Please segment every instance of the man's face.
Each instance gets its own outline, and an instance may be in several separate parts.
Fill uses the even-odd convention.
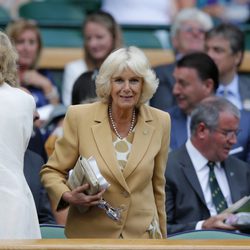
[[[206,154],[207,153],[206,157],[210,160],[215,161],[224,161],[228,156],[229,152],[234,144],[237,142],[237,134],[239,123],[239,119],[232,114],[231,114],[227,112],[221,112],[219,118],[219,122],[218,127],[213,131],[209,131],[207,128],[207,132],[204,141],[204,145],[207,150]]]
[[[241,55],[241,53],[238,53],[234,54],[231,49],[230,44],[230,42],[224,38],[220,36],[216,36],[206,40],[205,45],[205,49],[207,54],[213,59],[217,66],[219,71],[220,78],[224,78],[228,75],[234,74],[237,70],[237,66],[240,61]]]
[[[183,112],[187,114],[191,113],[191,112],[200,101],[209,96],[213,93],[213,85],[212,80],[208,81],[209,80],[203,81],[201,80],[196,69],[185,67],[176,67],[174,71],[173,75],[175,79],[175,83],[173,89],[173,93],[176,98],[178,106]]]
[[[192,20],[188,20],[190,21],[184,21],[181,26],[181,28],[177,31],[176,35],[172,40],[173,45],[177,52],[181,54],[185,54],[196,51],[204,51],[205,34],[205,30],[201,24],[196,21]]]

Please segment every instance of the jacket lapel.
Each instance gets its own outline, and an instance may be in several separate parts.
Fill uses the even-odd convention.
[[[204,197],[203,192],[200,185],[196,172],[194,168],[191,160],[188,154],[185,146],[182,147],[183,153],[180,155],[184,155],[183,156],[180,161],[181,161],[181,165],[183,166],[183,171],[188,181],[194,190],[195,194],[196,192],[197,194],[200,199],[204,204],[206,206],[205,198]]]
[[[95,116],[95,120],[96,124],[92,126],[92,132],[98,149],[102,157],[109,169],[122,186],[129,192],[129,189],[121,172],[119,169],[117,160],[116,159],[115,152],[113,148],[112,140],[112,136],[109,123],[107,112],[107,105],[103,104],[100,104],[97,108]]]
[[[239,184],[235,177],[236,173],[237,175],[237,170],[232,164],[229,156],[222,164],[223,167],[224,165],[224,168],[227,178],[231,194],[232,202],[236,202],[237,201],[241,198],[242,198],[241,194],[239,191]]]
[[[123,173],[125,179],[126,178],[135,170],[141,160],[144,156],[149,146],[152,139],[153,131],[154,133],[155,128],[149,124],[148,123],[153,119],[149,109],[148,110],[146,106],[141,106],[138,118],[137,124],[135,128],[135,132],[132,147],[128,161]]]

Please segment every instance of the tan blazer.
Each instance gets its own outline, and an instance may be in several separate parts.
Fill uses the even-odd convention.
[[[58,208],[63,193],[70,190],[66,184],[66,179],[69,171],[75,164],[80,154],[86,157],[94,156],[103,175],[111,185],[104,193],[103,198],[107,201],[114,207],[118,207],[122,209],[122,219],[118,222],[114,221],[107,216],[104,211],[95,206],[87,212],[83,214],[79,213],[77,208],[73,206],[70,207],[66,225],[66,235],[70,238],[118,238],[121,234],[125,238],[140,238],[147,237],[147,230],[154,217],[159,219],[160,229],[164,236],[166,232],[165,191],[165,180],[164,175],[166,164],[170,133],[170,118],[168,113],[161,111],[145,105],[140,106],[131,152],[126,166],[123,173],[119,169],[112,141],[112,132],[110,128],[107,109],[107,105],[99,102],[81,105],[70,106],[66,115],[64,123],[64,134],[62,138],[57,141],[54,152],[42,169],[41,174],[42,181],[48,191],[54,207]]]

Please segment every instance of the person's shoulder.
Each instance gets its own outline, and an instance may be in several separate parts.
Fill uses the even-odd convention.
[[[81,104],[73,105],[69,106],[67,113],[90,113],[90,114],[94,112],[94,111],[105,104],[102,103],[97,101],[97,102]]]
[[[159,109],[148,105],[144,105],[143,107],[147,112],[151,113],[152,116],[155,117],[167,119],[171,118],[170,117],[169,113],[165,111]]]
[[[232,166],[236,167],[239,172],[244,169],[245,170],[249,172],[250,172],[250,163],[249,163],[238,158],[232,155],[229,155],[225,162],[227,163],[225,164],[230,164]]]
[[[187,153],[185,144],[179,147],[180,148],[175,149],[170,152],[169,153],[169,159],[179,159],[180,157],[181,156],[182,156]]]
[[[175,105],[175,106],[168,108],[167,111],[170,115],[172,117],[176,117],[177,115],[177,117],[181,115],[179,114],[183,114],[184,116],[184,114],[181,110],[178,105]]]
[[[244,176],[248,176],[249,179],[250,175],[250,163],[242,160],[238,158],[233,155],[229,155],[227,159],[223,163],[226,169],[229,168],[230,172],[238,173],[236,174],[239,176],[241,176],[241,178],[244,178]]]
[[[11,88],[13,92],[14,94],[15,92],[15,97],[23,100],[27,102],[35,104],[35,101],[33,96],[29,93],[28,93],[23,89],[16,87],[11,87]]]
[[[168,156],[167,167],[167,171],[169,174],[173,172],[171,171],[175,172],[179,169],[182,169],[184,165],[185,166],[186,166],[188,157],[189,157],[187,152],[186,147],[187,146],[183,145],[182,146],[169,152]]]
[[[162,71],[171,70],[175,67],[175,63],[168,63],[164,64],[158,65],[153,68],[155,71],[157,73]]]

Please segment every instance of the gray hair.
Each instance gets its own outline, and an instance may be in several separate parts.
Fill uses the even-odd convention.
[[[191,21],[195,21],[201,24],[205,30],[206,31],[210,30],[213,26],[213,22],[211,17],[206,13],[196,8],[184,8],[183,10],[179,11],[174,20],[171,26],[170,34],[171,38],[175,37],[177,32],[179,31],[181,27],[183,22],[193,20]]]
[[[209,97],[205,99],[192,111],[191,115],[191,119],[190,126],[191,134],[194,135],[198,126],[202,121],[211,132],[217,128],[218,128],[219,118],[220,113],[225,112],[227,112],[233,115],[237,118],[240,119],[240,112],[238,108],[236,106],[226,99],[222,97],[212,96],[214,97]]]
[[[149,62],[143,51],[136,47],[132,46],[131,47],[118,49],[111,53],[106,59],[101,66],[98,74],[96,78],[96,91],[97,95],[101,100],[102,102],[107,103],[110,101],[111,85],[111,79],[114,74],[120,74],[123,70],[128,69],[132,70],[136,75],[143,78],[143,82],[142,93],[137,105],[138,106],[148,101],[152,97],[156,90],[158,86],[158,80],[155,75],[154,71],[152,70]]]
[[[16,52],[7,35],[1,31],[0,32],[0,85],[4,83],[5,82],[12,86],[16,87],[18,86],[17,75],[17,62],[18,56]]]

